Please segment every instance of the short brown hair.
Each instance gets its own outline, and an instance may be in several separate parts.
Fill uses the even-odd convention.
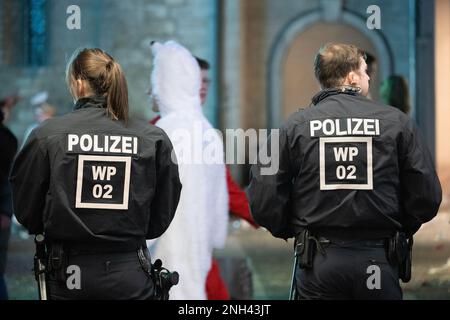
[[[200,58],[196,56],[193,57],[196,59],[196,60],[201,70],[208,70],[210,69],[210,65],[209,62],[204,59]]]
[[[361,62],[360,58],[365,59],[365,52],[353,45],[334,43],[329,43],[321,47],[315,58],[314,67],[315,76],[323,89],[328,88],[332,88],[340,86],[349,72],[359,70]]]
[[[128,112],[129,108],[128,99],[128,92],[126,80],[121,67],[109,54],[98,48],[87,48],[80,50],[76,50],[72,56],[67,66],[66,73],[66,78],[69,88],[73,81],[78,79],[87,80],[95,94],[106,98],[106,110],[109,117],[115,120],[122,120],[126,123],[128,119]]]

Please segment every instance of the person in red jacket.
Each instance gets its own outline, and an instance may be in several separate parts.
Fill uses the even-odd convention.
[[[229,207],[230,213],[250,223],[253,227],[258,228],[258,224],[253,219],[251,215],[247,197],[245,193],[233,179],[230,171],[228,167],[226,167],[227,184],[229,199]],[[207,296],[208,300],[230,300],[230,295],[228,289],[222,277],[221,277],[219,265],[217,260],[213,258],[211,268],[207,276],[206,287]],[[211,81],[209,78],[208,71],[210,68],[210,64],[205,60],[198,57],[195,57],[201,69],[201,76],[202,78],[200,92],[201,104],[204,105],[207,97],[209,86]],[[148,122],[154,126],[160,120],[161,116],[157,115]],[[152,108],[153,112],[159,112],[157,105],[153,103]]]

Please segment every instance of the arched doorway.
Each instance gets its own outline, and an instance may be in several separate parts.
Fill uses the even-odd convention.
[[[293,41],[287,53],[283,64],[282,113],[283,121],[300,107],[304,107],[310,104],[311,98],[320,88],[314,76],[313,65],[314,58],[319,48],[324,44],[329,42],[346,43],[351,43],[372,54],[379,60],[375,49],[370,40],[357,30],[349,26],[336,23],[316,23],[298,35]],[[378,99],[379,79],[377,71],[372,78],[370,91],[371,95],[374,99]]]
[[[268,101],[267,126],[270,128],[278,127],[282,122],[285,117],[284,106],[284,90],[285,86],[284,79],[284,70],[287,58],[291,48],[295,48],[295,40],[310,29],[313,31],[315,27],[338,26],[342,33],[338,34],[335,33],[332,41],[340,41],[340,40],[362,46],[366,45],[368,51],[370,47],[375,57],[382,57],[382,59],[378,59],[378,79],[383,79],[394,72],[393,61],[390,50],[382,34],[376,30],[369,30],[364,19],[350,12],[344,10],[333,19],[325,21],[323,9],[313,11],[309,13],[301,15],[289,22],[280,32],[273,43],[269,59],[268,84]],[[286,115],[292,110],[301,106],[302,100],[297,103],[287,102],[290,108],[286,108]],[[356,35],[361,39],[362,43],[356,43],[354,38],[349,38],[345,36],[345,30],[351,30],[351,34]],[[326,34],[318,34],[317,40],[322,44],[331,40]],[[304,69],[312,71],[313,60],[311,59],[309,63],[309,68]],[[319,88],[316,86],[312,91],[310,86],[309,92],[315,92]],[[307,98],[301,99],[311,99],[311,93],[309,93]],[[309,48],[309,50],[317,50],[320,45],[316,48]],[[288,86],[296,86],[289,83]],[[312,76],[311,84],[314,79]],[[302,72],[297,70],[298,74]],[[295,49],[293,53],[295,56]]]

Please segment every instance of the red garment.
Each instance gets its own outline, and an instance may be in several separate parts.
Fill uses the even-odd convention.
[[[245,220],[257,229],[259,227],[253,219],[251,215],[247,197],[244,191],[236,184],[232,178],[231,173],[228,167],[226,167],[227,183],[229,198],[229,209],[232,214]],[[212,265],[207,277],[206,284],[206,291],[208,300],[229,300],[230,298],[228,290],[225,283],[220,274],[218,262],[213,257],[212,261]],[[154,125],[162,118],[158,115],[148,122]]]
[[[225,283],[220,274],[219,266],[217,260],[213,258],[211,268],[208,274],[206,282],[206,292],[208,300],[230,300],[230,296],[227,288]]]
[[[233,180],[228,166],[226,169],[229,200],[229,209],[231,213],[247,221],[256,228],[259,227],[251,216],[247,198],[245,193]],[[217,261],[213,258],[212,266],[208,274],[206,282],[206,291],[208,300],[229,300],[230,298],[226,285],[220,274],[220,270]]]
[[[158,114],[157,116],[150,120],[149,123],[153,125],[155,125],[161,118],[160,114],[159,116]]]
[[[259,227],[251,215],[247,197],[244,191],[240,189],[240,187],[236,184],[232,178],[231,173],[228,166],[226,170],[227,172],[227,183],[229,198],[229,209],[232,214],[245,220],[249,223],[256,228]]]

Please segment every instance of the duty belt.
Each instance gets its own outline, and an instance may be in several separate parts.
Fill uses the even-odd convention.
[[[112,242],[101,242],[103,243],[96,242],[88,243],[66,242],[68,241],[60,242],[51,242],[49,247],[56,246],[62,246],[64,253],[69,256],[84,255],[96,254],[119,253],[123,253],[135,251],[144,246],[146,247],[145,239],[137,239],[134,241],[122,242],[118,243]]]
[[[341,247],[376,247],[385,248],[387,245],[388,239],[371,239],[363,240],[357,239],[353,240],[345,239],[345,240],[334,238],[330,238],[322,236],[318,236],[317,239],[318,239],[320,243],[328,243],[329,245],[333,245]]]

